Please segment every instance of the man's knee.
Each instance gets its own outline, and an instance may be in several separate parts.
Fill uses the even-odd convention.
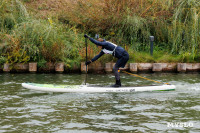
[[[115,66],[114,65],[113,70],[114,72],[118,71],[119,68]]]

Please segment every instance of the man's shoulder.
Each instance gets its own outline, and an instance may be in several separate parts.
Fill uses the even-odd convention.
[[[116,44],[112,42],[106,41],[108,43],[112,45],[117,46]]]

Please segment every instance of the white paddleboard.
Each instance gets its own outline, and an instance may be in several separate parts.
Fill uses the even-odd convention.
[[[129,87],[115,87],[103,86],[105,87],[97,86],[79,85],[63,85],[45,84],[27,83],[22,83],[22,85],[23,87],[28,89],[35,90],[51,92],[80,92],[80,93],[84,92],[88,93],[95,92],[133,92],[150,91],[164,91],[175,90],[175,86],[173,85],[169,85],[151,86],[147,86]]]

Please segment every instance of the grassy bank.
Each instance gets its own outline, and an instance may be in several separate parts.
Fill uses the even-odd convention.
[[[65,25],[61,23],[50,18],[46,19],[37,18],[37,19],[33,16],[31,16],[29,12],[21,1],[15,0],[7,1],[9,0],[5,0],[0,3],[1,7],[1,11],[0,28],[1,26],[0,34],[1,38],[0,39],[1,52],[0,63],[12,63],[10,64],[19,63],[24,63],[32,61],[38,62],[40,66],[44,66],[46,62],[58,62],[62,61],[69,65],[69,66],[80,62],[81,58],[79,54],[79,50],[83,49],[83,34],[81,33],[75,28],[71,26]]]
[[[77,0],[73,1],[69,0],[1,0],[0,5],[0,65],[6,62],[11,64],[18,63],[22,63],[34,61],[38,62],[39,66],[44,66],[46,62],[63,62],[70,67],[85,60],[85,41],[83,35],[86,33],[93,37],[96,33],[108,40],[112,41],[125,48],[130,53],[130,62],[199,62],[200,58],[200,2],[197,0],[166,0],[162,1],[154,0],[146,1],[134,0],[130,1],[122,0],[108,0],[104,1],[98,0]],[[89,42],[88,51],[88,58],[91,58],[97,54],[100,50]],[[149,36],[151,35],[155,36],[154,49],[154,55],[150,57],[149,50]],[[104,56],[99,62],[115,61],[115,59],[110,56]]]

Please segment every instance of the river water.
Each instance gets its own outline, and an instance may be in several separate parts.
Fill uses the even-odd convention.
[[[69,85],[84,84],[86,75],[82,74],[0,74],[0,132],[19,132],[23,133],[28,132],[32,133],[35,132],[48,132],[63,133],[70,132],[91,133],[95,132],[104,133],[112,132],[116,133],[120,132],[142,132],[171,132],[169,133],[179,132],[200,133],[200,74],[167,74],[138,74],[141,76],[163,82],[167,82],[176,85],[177,89],[175,91],[153,92],[114,93],[52,93],[29,90],[22,87],[20,83],[27,82],[44,83],[65,84]],[[110,85],[114,83],[114,75],[103,75],[89,74],[87,77],[87,83],[91,84]],[[141,79],[125,74],[121,74],[122,84],[131,86],[140,85],[151,85],[155,83]]]

